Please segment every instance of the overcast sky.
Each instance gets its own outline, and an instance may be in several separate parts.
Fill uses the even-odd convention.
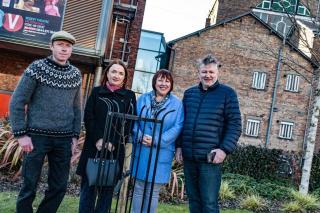
[[[213,3],[213,0],[146,0],[146,6],[144,15],[143,26],[142,28],[146,30],[150,30],[164,33],[165,38],[167,42],[198,30],[204,28],[205,24],[205,20],[208,15]]]

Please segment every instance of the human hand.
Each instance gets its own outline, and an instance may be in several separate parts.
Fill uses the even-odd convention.
[[[215,149],[210,152],[214,152],[216,153],[214,158],[212,162],[212,163],[217,164],[219,164],[223,162],[226,157],[226,154],[223,150],[219,149]]]
[[[29,136],[25,135],[26,136],[19,137],[18,140],[19,146],[22,148],[23,152],[30,153],[33,149],[34,148],[32,142],[31,138]]]
[[[146,146],[149,146],[150,148],[152,141],[152,137],[149,135],[144,135],[143,137],[142,144]]]
[[[103,140],[102,138],[100,139],[96,142],[96,148],[100,151],[102,148]],[[115,148],[111,142],[109,142],[105,144],[105,148],[107,148],[110,152],[114,150]]]
[[[177,148],[175,154],[176,161],[181,164],[182,162],[183,164],[182,150],[182,148]]]
[[[78,139],[76,138],[72,138],[72,149],[71,147],[72,151],[72,154],[73,156],[76,152],[77,147],[78,143]]]

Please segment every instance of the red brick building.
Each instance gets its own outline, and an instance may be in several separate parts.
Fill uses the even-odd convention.
[[[77,66],[81,71],[83,75],[83,90],[84,100],[87,97],[93,85],[99,84],[103,69],[111,59],[121,58],[125,63],[126,61],[130,75],[128,88],[132,86],[131,85],[139,43],[140,35],[146,0],[118,0],[114,1],[108,0],[67,0],[65,6],[65,10],[62,29],[71,33],[78,39],[74,49],[74,53],[71,59],[71,63]],[[24,69],[33,61],[39,58],[45,57],[50,54],[49,45],[36,45],[33,43],[21,41],[17,42],[9,37],[4,37],[0,36],[0,117],[3,117],[7,112],[10,95],[13,91]]]
[[[276,31],[251,11],[242,15],[224,21],[177,39],[170,42],[172,48],[170,65],[175,79],[175,93],[182,97],[184,90],[198,82],[196,73],[195,60],[200,58],[209,53],[213,53],[222,63],[220,81],[233,87],[238,93],[242,115],[243,134],[240,139],[240,143],[249,144],[294,151],[302,151],[306,135],[306,129],[308,125],[311,101],[313,74],[317,65],[288,39],[283,49],[280,69],[277,69],[278,63],[278,52],[283,42],[283,35]],[[278,72],[278,80],[275,79]]]

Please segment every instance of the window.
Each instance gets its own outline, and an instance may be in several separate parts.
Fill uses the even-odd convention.
[[[159,51],[161,43],[162,35],[162,34],[155,33],[144,31],[141,34],[139,46],[139,48],[144,49],[156,51]]]
[[[298,92],[299,90],[299,76],[297,75],[292,74],[288,74],[287,77],[286,81],[286,85],[285,90],[293,92]]]
[[[154,73],[144,72],[136,70],[134,73],[134,76],[132,86],[132,90],[136,92],[136,93],[140,93],[140,94],[151,91],[152,89],[152,79],[154,75]]]
[[[256,8],[261,9],[269,10],[279,12],[293,14],[301,15],[306,16],[310,16],[310,10],[305,6],[297,0],[263,0],[261,3],[256,6]]]
[[[256,72],[258,71],[254,72],[253,77],[252,84],[252,88],[259,89],[265,89],[266,79],[266,73],[262,72]]]
[[[271,0],[264,0],[256,7],[259,8],[266,9],[270,9],[271,7]]]
[[[293,127],[294,123],[292,122],[286,122],[282,121],[281,123],[280,121],[280,126],[279,137],[285,139],[292,139]]]
[[[300,2],[298,8],[297,13],[298,15],[309,16],[311,15],[310,12],[311,11],[302,4]]]
[[[152,90],[152,79],[157,70],[161,67],[162,63],[164,63],[165,57],[160,57],[164,55],[166,45],[165,40],[162,34],[157,32],[147,31],[142,30],[141,34],[139,47],[136,61],[135,70],[133,78],[132,88],[131,89],[135,92],[139,94],[147,92]]]
[[[273,10],[275,11],[288,13],[293,14],[295,13],[295,9],[297,4],[297,0],[273,0],[272,7]]]
[[[252,119],[248,119],[247,122],[246,126],[246,130],[245,132],[247,136],[258,137],[260,129],[260,120]]]

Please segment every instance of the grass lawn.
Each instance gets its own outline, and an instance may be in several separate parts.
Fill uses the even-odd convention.
[[[15,211],[15,205],[17,196],[17,192],[1,192],[0,195],[0,212],[3,213],[14,213]],[[58,211],[58,213],[75,213],[78,211],[78,207],[79,197],[66,196],[63,201]],[[158,213],[171,213],[169,212],[177,213],[181,213],[188,212],[188,206],[186,205],[175,205],[163,204],[159,204],[158,211]],[[240,210],[222,210],[222,213],[251,213],[250,211]],[[35,202],[34,203],[35,208],[39,203],[41,198],[37,197]]]

